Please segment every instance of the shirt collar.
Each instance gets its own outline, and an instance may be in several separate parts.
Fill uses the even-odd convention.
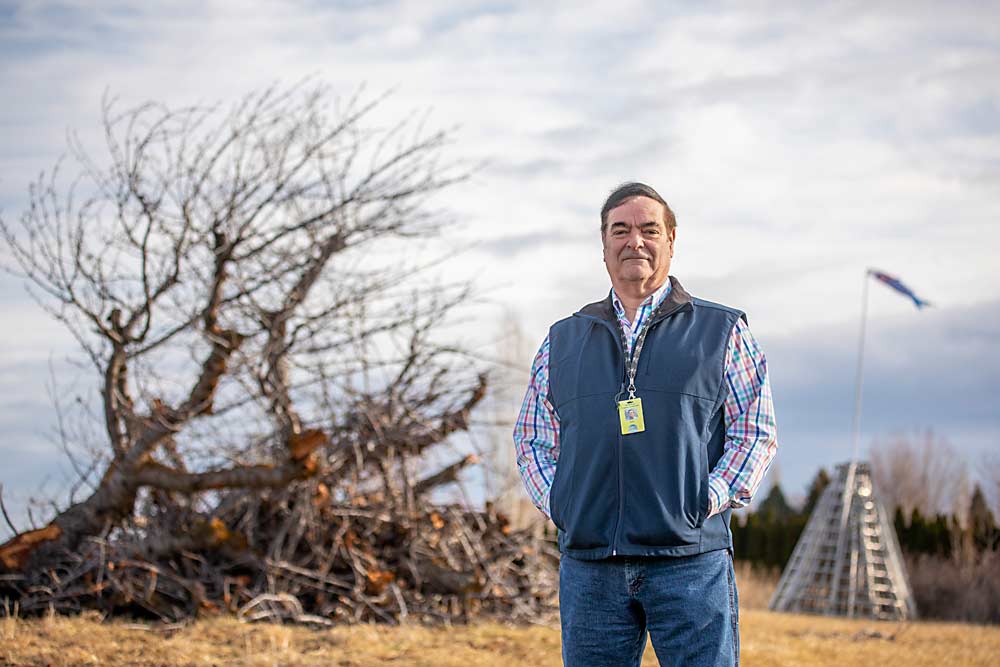
[[[639,309],[648,306],[655,309],[670,292],[672,288],[669,276],[662,286],[652,293],[640,304]],[[623,319],[625,315],[624,307],[613,287],[611,290],[612,304],[619,319]]]

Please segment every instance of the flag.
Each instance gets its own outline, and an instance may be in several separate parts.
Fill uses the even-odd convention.
[[[883,272],[872,269],[869,269],[869,274],[890,287],[910,298],[919,309],[932,304],[927,301],[920,298],[897,278]]]

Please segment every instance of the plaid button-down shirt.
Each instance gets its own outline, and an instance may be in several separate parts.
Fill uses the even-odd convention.
[[[724,452],[709,476],[709,517],[728,507],[743,507],[750,502],[776,452],[777,447],[775,418],[765,356],[741,317],[734,327],[725,355],[725,378],[729,391],[723,407],[726,430]],[[513,433],[518,467],[526,490],[534,505],[549,518],[549,495],[559,456],[559,418],[548,399],[549,357],[549,340],[547,336],[534,359],[530,380]],[[612,289],[612,301],[627,342],[629,354],[643,323],[671,290],[668,279],[662,287],[645,299],[637,310],[635,320],[630,322],[618,297]]]

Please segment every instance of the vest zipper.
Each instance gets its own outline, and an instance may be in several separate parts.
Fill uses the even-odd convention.
[[[623,445],[622,436],[619,432],[618,439],[618,517],[612,543],[612,556],[617,555],[616,547],[621,524],[623,519],[623,462],[622,449]]]
[[[617,545],[620,529],[623,519],[623,498],[624,494],[623,483],[623,438],[619,430],[617,437],[618,443],[617,447],[618,469],[618,516],[612,540],[612,556],[617,555]],[[619,345],[622,356],[622,383],[619,396],[625,388],[625,378],[627,373],[628,361],[628,356],[621,339],[621,335],[614,335],[615,338]],[[615,326],[621,327],[616,321]],[[617,334],[617,331],[613,331],[612,334]]]

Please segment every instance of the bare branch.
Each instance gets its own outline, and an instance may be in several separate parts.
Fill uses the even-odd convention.
[[[285,486],[291,481],[309,476],[315,472],[313,465],[308,460],[303,462],[292,462],[277,466],[264,465],[242,466],[196,473],[184,472],[152,462],[143,465],[136,469],[133,478],[137,484],[164,490],[186,493],[196,493],[213,489],[236,488],[256,489],[263,488],[279,488]]]
[[[428,492],[442,485],[457,481],[459,472],[470,465],[478,463],[479,459],[476,455],[471,454],[458,461],[449,465],[443,469],[419,481],[413,485],[413,492],[415,496],[419,496]]]
[[[8,514],[5,506],[3,500],[3,486],[0,482],[0,509],[6,522],[12,533],[16,535],[20,532],[14,525]]]

